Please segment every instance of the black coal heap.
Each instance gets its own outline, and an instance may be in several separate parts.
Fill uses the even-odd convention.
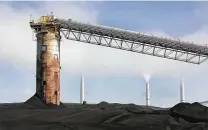
[[[28,106],[26,107],[33,109],[31,108],[36,109],[37,109],[40,108],[38,109],[43,108],[65,108],[66,107],[61,101],[59,106],[55,104],[46,104],[39,98],[37,94],[36,94],[34,95],[29,99],[25,102],[24,101],[24,105]]]
[[[86,105],[67,103],[68,104],[61,103],[60,106],[49,104],[51,105],[46,105],[36,94],[26,101],[27,102],[16,104],[0,104],[0,130],[49,130],[53,129],[62,130],[139,130],[137,129],[146,130],[208,130],[208,108],[196,102],[192,104],[188,103],[181,103],[177,104],[171,108],[167,108],[167,109],[149,106],[144,106],[132,104],[114,104],[106,102],[102,102],[98,104],[84,104]]]

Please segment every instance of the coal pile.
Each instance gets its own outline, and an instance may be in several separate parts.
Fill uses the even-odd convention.
[[[16,104],[0,104],[0,130],[66,130],[208,130],[208,112],[206,107],[198,103],[180,103],[169,109],[164,109],[156,107],[135,105],[136,104],[113,104],[105,102],[102,102],[98,104],[82,104],[84,105],[68,103],[66,104],[62,103],[59,107],[52,105],[46,105],[35,95],[26,101],[27,102]]]
[[[183,118],[183,119],[193,123],[202,122],[207,122],[208,120],[208,108],[204,106],[199,103],[196,102],[192,104],[188,103],[183,103],[175,105],[174,107],[170,109],[171,115],[171,116],[175,117],[179,117]]]
[[[41,100],[40,99],[36,94],[33,96],[25,102],[24,103],[25,106],[31,109],[39,109],[54,108],[62,108],[66,107],[61,101],[59,106],[52,104],[47,104],[47,105]]]

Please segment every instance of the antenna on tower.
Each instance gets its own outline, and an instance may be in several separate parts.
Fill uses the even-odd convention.
[[[51,12],[51,16],[53,16],[53,12]]]
[[[34,23],[34,19],[33,21],[32,16],[30,13],[30,23]]]
[[[30,22],[32,22],[32,15],[30,13]]]

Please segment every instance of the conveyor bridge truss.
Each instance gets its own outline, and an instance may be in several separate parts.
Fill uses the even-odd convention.
[[[127,30],[104,26],[78,22],[71,19],[68,20],[56,18],[53,20],[53,24],[58,26],[57,27],[66,39],[97,45],[123,50],[155,56],[169,59],[181,61],[196,64],[200,64],[208,59],[208,47],[204,45],[195,44],[190,42],[183,41],[179,39],[174,39],[156,36]]]

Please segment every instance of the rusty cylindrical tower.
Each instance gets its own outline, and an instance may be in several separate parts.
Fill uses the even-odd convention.
[[[60,39],[61,39],[60,35],[60,31],[57,25],[52,21],[54,21],[54,17],[52,14],[48,16],[42,16],[37,22],[31,21],[30,22],[30,26],[35,32],[37,40],[37,46],[36,67],[36,93],[39,98],[47,104],[54,104],[59,105],[60,103]]]

